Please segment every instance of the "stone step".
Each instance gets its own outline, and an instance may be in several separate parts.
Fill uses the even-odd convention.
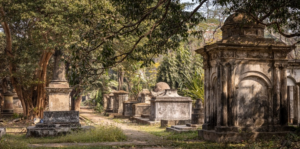
[[[175,125],[170,127],[178,130],[180,130],[193,131],[198,129],[195,127],[189,127],[185,125]]]
[[[133,122],[135,122],[139,124],[150,125],[155,125],[160,124],[160,121],[150,121],[149,118],[135,117],[133,117]]]
[[[182,130],[170,127],[167,127],[166,130],[168,132],[172,132],[181,133],[193,131],[194,130]]]

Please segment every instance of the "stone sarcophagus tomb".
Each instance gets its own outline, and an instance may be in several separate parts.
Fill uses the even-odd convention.
[[[188,97],[184,97],[180,96],[177,94],[177,90],[171,89],[166,89],[164,95],[153,97],[152,96],[151,103],[150,118],[149,116],[150,121],[170,120],[191,120],[192,108],[192,100]]]
[[[199,131],[199,136],[205,139],[220,142],[227,141],[232,142],[256,138],[265,136],[273,137],[265,134],[283,134],[291,130],[288,126],[287,78],[286,70],[288,64],[287,55],[294,47],[288,46],[284,43],[273,39],[264,38],[264,30],[265,26],[261,24],[251,23],[249,18],[241,13],[229,16],[221,29],[223,33],[222,40],[195,51],[203,56],[203,62],[205,73],[205,124],[203,124],[203,130]],[[238,132],[247,132],[246,136]]]

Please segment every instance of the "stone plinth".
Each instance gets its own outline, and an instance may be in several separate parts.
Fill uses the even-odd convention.
[[[3,104],[2,114],[13,114],[14,110],[13,109],[13,93],[9,91],[8,90],[5,94],[4,92],[4,106]]]
[[[165,95],[153,97],[151,100],[151,108],[150,119],[151,121],[170,120],[191,120],[192,108],[192,100],[188,97],[182,97],[177,94],[177,90],[167,89],[164,94]]]
[[[49,98],[49,111],[69,111],[70,109],[70,105],[69,98],[70,93],[72,90],[69,86],[66,81],[50,81],[52,82],[48,85],[50,86],[46,88]]]
[[[141,117],[141,115],[150,115],[150,106],[151,108],[150,104],[144,103],[136,103],[138,104],[134,104],[132,108],[134,109],[132,109],[133,111],[132,116],[137,117]]]
[[[265,136],[271,138],[273,134],[288,133],[289,129],[285,129],[288,125],[287,77],[286,71],[288,64],[287,54],[293,50],[294,46],[288,46],[284,43],[270,38],[264,38],[264,30],[265,26],[261,24],[252,23],[248,17],[241,13],[229,16],[221,29],[223,38],[222,40],[195,51],[203,56],[203,63],[205,75],[204,80],[205,100],[205,122],[202,126],[203,130],[199,131],[199,136],[206,140],[221,141],[237,141],[250,139],[254,139],[258,136]],[[248,133],[249,137],[243,135]]]
[[[137,101],[125,101],[123,104],[123,116],[128,116],[129,117],[133,115],[133,105],[139,102]]]
[[[112,93],[111,93],[108,95],[108,99],[106,112],[113,112],[114,100],[115,102],[114,98],[114,94]]]
[[[122,114],[123,112],[123,102],[128,100],[128,92],[121,90],[119,91],[115,91],[114,94],[114,99],[115,97],[113,107],[113,113],[115,113]]]
[[[75,130],[82,129],[80,124],[79,121],[79,111],[45,111],[44,114],[43,123],[39,123],[35,126],[31,126],[27,128],[27,132],[26,136],[41,137],[48,136],[52,136],[63,135],[69,133],[73,130]]]

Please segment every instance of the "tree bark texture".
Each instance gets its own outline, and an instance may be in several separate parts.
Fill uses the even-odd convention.
[[[9,26],[9,24],[3,20],[2,20],[1,24],[3,27],[6,38],[6,47],[5,51],[6,55],[10,58],[9,63],[8,69],[9,67],[10,78],[12,85],[14,88],[22,104],[23,110],[24,115],[31,119],[37,116],[39,117],[43,117],[43,112],[45,108],[46,104],[46,95],[45,91],[47,74],[47,67],[50,59],[53,53],[48,51],[50,49],[44,50],[48,52],[43,53],[40,59],[39,64],[39,68],[37,68],[35,74],[34,72],[35,78],[40,82],[36,85],[31,85],[31,87],[27,88],[23,86],[22,85],[22,79],[16,77],[12,74],[17,74],[17,67],[15,63],[13,63],[14,57],[12,50],[12,41],[11,32]],[[0,8],[0,14],[4,19],[5,15],[3,8]]]

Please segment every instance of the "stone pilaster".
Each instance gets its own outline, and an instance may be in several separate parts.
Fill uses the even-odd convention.
[[[297,85],[293,87],[294,89],[294,104],[293,102],[294,110],[294,115],[293,124],[296,124],[297,126],[298,122],[298,115],[299,117],[298,113],[299,109],[298,105],[299,99],[299,86]]]
[[[230,65],[226,65],[224,66],[223,67],[222,84],[221,100],[222,102],[222,120],[221,125],[224,126],[228,126],[228,97],[227,99],[228,95],[228,81],[229,77],[228,72],[229,74]]]
[[[233,63],[231,65],[231,79],[230,83],[231,85],[229,89],[230,89],[229,93],[230,91],[229,99],[231,106],[231,122],[233,126],[237,126],[237,100],[235,94],[235,77],[236,65],[237,64]]]
[[[211,88],[210,85],[211,84],[210,81],[210,69],[208,65],[206,64],[203,68],[205,73],[204,76],[205,74],[204,79],[205,77],[204,83],[204,87],[205,87],[204,91],[205,95],[204,94],[205,100],[204,100],[205,102],[205,123],[211,123],[210,114],[211,101],[210,96],[210,91],[211,93],[210,88]]]
[[[222,115],[223,109],[222,104],[222,100],[221,96],[222,90],[223,85],[222,85],[223,67],[220,63],[217,67],[218,68],[217,71],[217,92],[215,93],[217,96],[216,100],[217,102],[217,126],[221,126],[222,124]]]
[[[274,125],[279,125],[280,123],[280,73],[279,64],[275,64],[274,67],[274,83],[273,90],[274,94],[273,105],[274,106],[273,111],[273,115],[274,115],[273,119]]]
[[[280,116],[281,120],[280,118],[281,125],[287,126],[288,124],[288,111],[287,94],[287,80],[286,67],[288,66],[283,65],[281,69],[281,79],[280,77],[281,83],[281,98],[280,105],[281,109],[280,112]]]

